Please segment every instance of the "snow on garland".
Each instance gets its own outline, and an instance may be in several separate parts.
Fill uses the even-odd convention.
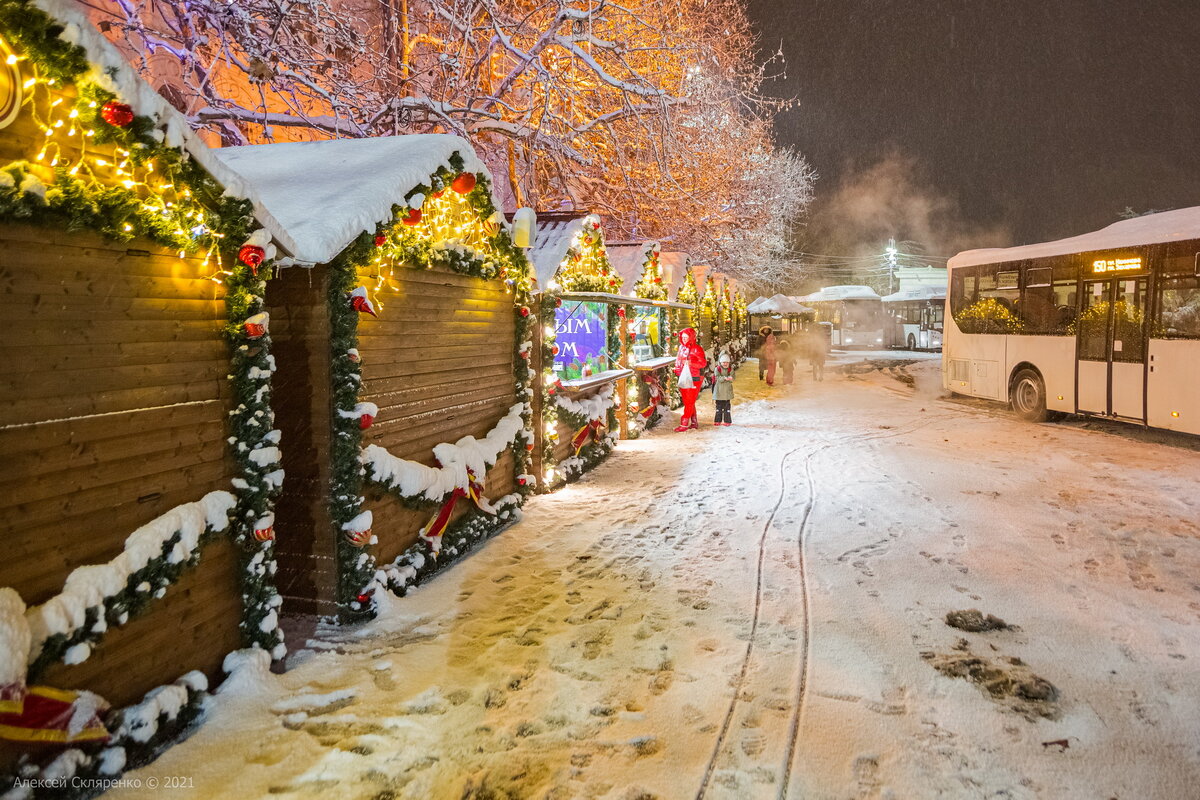
[[[14,777],[21,779],[25,785],[15,787],[3,796],[4,800],[36,800],[48,798],[92,797],[98,792],[88,784],[114,780],[124,772],[147,764],[159,754],[162,742],[171,740],[188,730],[204,713],[209,702],[208,680],[202,672],[191,671],[170,684],[154,688],[138,703],[108,715],[106,723],[110,735],[106,745],[96,753],[74,748],[66,749],[44,766],[40,767],[26,755],[17,766]]]
[[[434,455],[441,467],[431,467],[414,461],[397,458],[378,445],[370,445],[362,451],[361,461],[366,468],[366,479],[388,491],[407,498],[417,497],[434,502],[441,501],[456,488],[468,488],[468,469],[478,478],[486,474],[487,469],[495,464],[503,452],[520,439],[526,439],[525,416],[531,412],[527,403],[519,403],[512,406],[506,416],[502,418],[482,440],[467,435],[455,443],[442,443],[433,448]]]
[[[330,317],[331,374],[330,379],[334,413],[332,422],[330,515],[338,535],[336,549],[338,583],[336,592],[341,618],[347,622],[375,615],[374,589],[379,585],[374,557],[367,547],[372,539],[352,524],[362,512],[365,469],[361,447],[364,416],[359,398],[363,383],[357,337],[359,318],[347,299],[359,280],[358,271],[374,262],[383,246],[397,264],[419,269],[437,266],[486,280],[501,279],[513,294],[515,330],[514,351],[514,389],[522,410],[521,423],[526,442],[534,441],[529,428],[532,372],[524,355],[528,352],[534,320],[519,311],[528,307],[530,286],[528,264],[522,251],[515,247],[505,225],[489,226],[486,240],[489,253],[456,241],[432,242],[394,216],[390,223],[383,223],[373,232],[365,231],[329,263],[328,309]],[[424,205],[425,194],[445,190],[467,164],[457,151],[449,156],[450,171],[441,165],[429,178],[431,184],[414,187],[405,196],[410,208]],[[495,220],[497,211],[488,174],[479,171],[464,198],[480,220]],[[514,471],[522,496],[534,488],[528,479],[530,456],[527,447],[514,447]],[[422,495],[429,489],[406,468],[405,474],[421,487],[421,495],[400,497],[403,501],[431,502]],[[516,430],[509,434],[506,445],[517,439]],[[432,481],[441,485],[443,477]]]
[[[178,506],[136,530],[127,538],[123,552],[105,564],[77,567],[67,578],[62,592],[44,603],[25,612],[31,639],[27,654],[31,674],[36,675],[43,668],[60,659],[68,659],[68,663],[78,663],[90,656],[90,647],[99,640],[110,625],[121,625],[147,605],[151,597],[162,597],[184,568],[197,562],[201,543],[207,535],[226,530],[229,525],[229,514],[237,504],[229,492],[217,491],[206,495],[199,501]]]
[[[588,436],[579,450],[556,464],[552,460],[553,449],[548,447],[547,466],[547,475],[561,476],[563,480],[568,481],[592,468],[607,456],[619,440],[619,436],[615,429],[613,413],[617,403],[614,386],[614,391],[576,400],[560,392],[551,396],[552,402],[547,404],[554,412],[546,416],[556,426],[560,421],[574,434],[582,430],[585,426],[608,425],[610,430],[600,437]]]
[[[470,513],[449,528],[442,536],[441,553],[439,559],[429,558],[427,545],[421,540],[408,548],[390,564],[383,566],[376,574],[376,583],[401,596],[410,588],[444,568],[458,556],[466,552],[480,542],[494,535],[504,528],[520,519],[520,508],[524,499],[521,494],[510,494],[491,502],[496,514],[492,517],[476,512]]]

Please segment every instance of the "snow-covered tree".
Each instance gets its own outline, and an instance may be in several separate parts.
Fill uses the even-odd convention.
[[[732,270],[772,252],[780,216],[789,217],[806,205],[812,177],[796,156],[773,150],[769,119],[777,106],[759,94],[766,72],[740,0],[272,0],[118,0],[105,6],[84,5],[102,29],[123,46],[133,62],[198,127],[227,144],[440,131],[466,137],[499,177],[512,204],[600,212],[611,232],[622,237],[657,238]]]

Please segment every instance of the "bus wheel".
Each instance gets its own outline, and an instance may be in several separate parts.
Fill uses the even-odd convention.
[[[1046,406],[1046,393],[1042,378],[1034,371],[1030,369],[1024,369],[1018,373],[1014,381],[1011,396],[1011,400],[1014,411],[1023,419],[1030,422],[1042,422],[1047,420],[1049,415]]]
[[[907,350],[916,350],[916,343],[914,335],[910,333],[907,337]]]

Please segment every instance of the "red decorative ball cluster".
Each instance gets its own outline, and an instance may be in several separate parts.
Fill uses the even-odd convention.
[[[126,127],[134,121],[134,113],[131,107],[127,104],[121,103],[114,101],[108,101],[101,109],[100,115],[103,120],[109,124],[118,127]]]
[[[408,214],[400,219],[404,225],[411,226],[415,226],[421,221],[422,215],[421,209],[417,208],[414,208],[409,210]]]
[[[529,307],[523,305],[519,310],[520,315],[523,317],[527,317],[531,314]]]
[[[387,241],[386,235],[382,234],[377,234],[374,238],[374,244],[376,247],[380,247],[384,245]]]

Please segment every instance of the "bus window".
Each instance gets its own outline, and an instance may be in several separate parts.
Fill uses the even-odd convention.
[[[1032,267],[1026,271],[1026,283],[1022,302],[1020,306],[1024,333],[1046,335],[1063,335],[1068,333],[1075,320],[1075,279],[1055,279],[1055,270],[1050,267]]]
[[[1157,311],[1151,334],[1157,338],[1200,338],[1200,278],[1192,276],[1164,276],[1159,283],[1156,307]]]

